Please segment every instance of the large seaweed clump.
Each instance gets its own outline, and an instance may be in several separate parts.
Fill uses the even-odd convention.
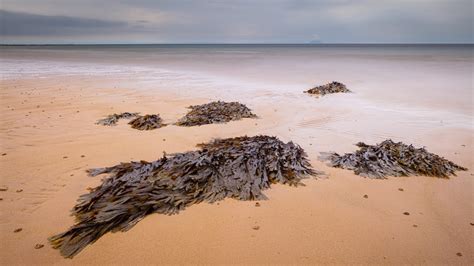
[[[358,175],[371,178],[382,179],[388,176],[401,176],[420,175],[444,178],[449,178],[450,175],[455,175],[455,171],[467,170],[467,169],[428,151],[424,148],[416,148],[412,145],[407,145],[401,142],[394,142],[390,139],[375,145],[370,145],[360,142],[356,145],[360,149],[352,153],[348,153],[341,155],[334,153],[321,153],[321,161],[328,161],[330,166],[352,170]]]
[[[133,118],[138,117],[139,113],[135,113],[125,112],[124,113],[116,114],[115,113],[97,121],[96,124],[107,126],[115,126],[120,119],[129,119]]]
[[[124,163],[111,167],[88,170],[90,175],[109,174],[101,185],[91,190],[89,194],[82,195],[72,211],[77,223],[67,231],[50,238],[50,242],[54,248],[60,249],[62,255],[70,258],[108,232],[126,231],[150,213],[175,214],[191,205],[205,201],[213,202],[228,198],[243,200],[266,199],[261,190],[268,189],[272,183],[295,185],[301,184],[302,179],[315,174],[303,149],[292,142],[285,143],[274,137],[264,136],[246,137],[241,137],[215,140],[208,143],[198,145],[199,150],[173,154],[152,162],[147,161]]]
[[[129,122],[132,128],[140,130],[151,130],[159,128],[166,126],[160,116],[155,114],[153,115],[149,115],[139,116]]]
[[[188,106],[191,110],[183,117],[176,122],[176,125],[181,126],[192,126],[209,124],[218,123],[223,123],[236,120],[239,120],[243,118],[256,118],[257,116],[251,112],[251,110],[245,105],[238,102],[231,102],[216,101],[209,103],[200,105]]]
[[[327,94],[340,93],[347,93],[351,92],[344,84],[339,82],[334,81],[325,85],[317,86],[304,92],[307,93],[312,94],[318,96],[323,96]]]

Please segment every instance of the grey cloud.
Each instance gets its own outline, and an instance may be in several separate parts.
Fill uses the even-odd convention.
[[[49,16],[15,12],[11,12],[0,10],[1,27],[0,32],[2,36],[43,36],[89,34],[102,34],[109,31],[121,28],[126,27],[128,23],[113,21],[107,21],[96,19],[77,18],[65,16]]]
[[[7,25],[10,29],[9,35],[14,37],[16,29],[25,38],[34,31],[44,35],[44,41],[53,38],[82,40],[76,36],[81,35],[87,41],[99,41],[97,33],[101,34],[100,41],[114,42],[118,39],[124,42],[257,42],[281,42],[285,43],[308,42],[317,39],[327,43],[416,42],[473,42],[472,0],[285,0],[180,0],[100,0],[44,0],[40,2],[36,0],[3,0],[3,8],[17,12],[30,12],[34,10],[41,18],[42,22],[27,29]],[[56,15],[68,16],[76,26],[61,26],[65,18]],[[18,18],[17,23],[26,24],[23,20]]]

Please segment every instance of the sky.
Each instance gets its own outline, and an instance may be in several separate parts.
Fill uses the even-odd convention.
[[[309,43],[473,43],[473,26],[474,0],[221,0],[0,0],[0,35],[2,44],[37,44],[56,43],[60,44],[127,43]]]

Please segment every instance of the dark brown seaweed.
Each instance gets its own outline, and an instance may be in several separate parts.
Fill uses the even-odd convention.
[[[230,102],[216,101],[207,104],[190,106],[189,107],[191,110],[183,117],[176,122],[176,125],[181,126],[192,126],[227,122],[237,120],[244,118],[256,118],[257,116],[251,112],[249,108],[243,104],[236,102]]]
[[[132,128],[140,130],[151,130],[159,128],[166,126],[159,115],[147,115],[143,116],[139,116],[128,123],[130,124]]]
[[[218,139],[198,146],[198,150],[168,155],[159,160],[151,162],[146,161],[125,163],[110,167],[87,170],[91,176],[108,174],[101,185],[91,190],[89,194],[82,195],[72,212],[77,222],[68,231],[49,238],[50,242],[54,248],[59,249],[64,257],[72,258],[89,244],[94,242],[107,232],[127,231],[147,215],[152,213],[175,214],[191,205],[202,202],[213,202],[228,198],[234,198],[240,200],[261,200],[266,198],[262,191],[269,188],[271,184],[279,183],[297,186],[301,184],[301,180],[317,173],[312,168],[303,149],[292,142],[284,143],[275,137],[263,136]]]
[[[401,176],[420,175],[444,178],[449,178],[450,174],[455,176],[455,171],[465,171],[467,169],[428,151],[424,148],[416,148],[412,145],[407,145],[401,142],[396,143],[391,140],[386,140],[379,144],[371,146],[361,142],[355,145],[360,149],[352,153],[348,153],[341,155],[334,153],[321,153],[320,160],[327,161],[329,166],[353,170],[355,174],[366,177],[378,179],[383,179],[389,176]]]
[[[310,94],[319,96],[323,96],[327,94],[338,93],[346,93],[351,92],[345,85],[339,82],[334,81],[332,82],[321,86],[317,86],[313,88],[306,91],[304,92]]]
[[[130,119],[138,116],[140,114],[138,113],[134,113],[124,112],[124,113],[108,115],[106,118],[101,119],[96,122],[96,124],[107,126],[115,126],[117,123],[119,119]]]

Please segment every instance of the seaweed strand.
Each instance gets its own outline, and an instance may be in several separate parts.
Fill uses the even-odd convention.
[[[450,175],[455,175],[455,171],[465,171],[467,169],[428,151],[424,148],[416,148],[412,145],[407,145],[401,142],[394,142],[390,139],[375,145],[370,145],[360,142],[356,144],[360,149],[352,153],[348,153],[341,155],[334,153],[321,153],[320,161],[328,161],[328,166],[353,170],[355,174],[370,178],[383,179],[389,176],[401,176],[420,175],[444,178],[449,178]]]
[[[96,124],[107,126],[115,126],[120,119],[129,119],[133,118],[138,117],[139,113],[135,113],[125,112],[124,113],[108,115],[108,116],[104,118],[97,121]]]
[[[304,92],[317,96],[323,96],[327,94],[340,93],[347,93],[351,92],[344,84],[339,82],[334,81],[332,82],[324,85],[318,86],[315,87]]]
[[[49,238],[53,247],[59,250],[64,257],[71,258],[88,245],[94,242],[107,232],[127,231],[147,215],[153,213],[172,215],[194,204],[202,202],[213,202],[228,198],[234,198],[240,200],[252,200],[267,199],[261,191],[270,188],[271,184],[279,183],[297,186],[301,184],[301,179],[316,175],[309,162],[303,149],[292,142],[284,143],[275,137],[263,136],[220,139],[198,145],[199,150],[173,154],[152,162],[147,161],[124,163],[110,167],[87,170],[90,176],[108,174],[101,185],[93,189],[87,194],[81,196],[72,211],[77,223],[67,231]]]
[[[176,122],[176,125],[181,126],[193,126],[218,123],[223,123],[231,121],[239,120],[243,118],[256,118],[257,116],[251,112],[251,110],[245,105],[238,102],[231,102],[215,101],[210,103],[199,105],[189,106],[190,111],[183,117]]]

